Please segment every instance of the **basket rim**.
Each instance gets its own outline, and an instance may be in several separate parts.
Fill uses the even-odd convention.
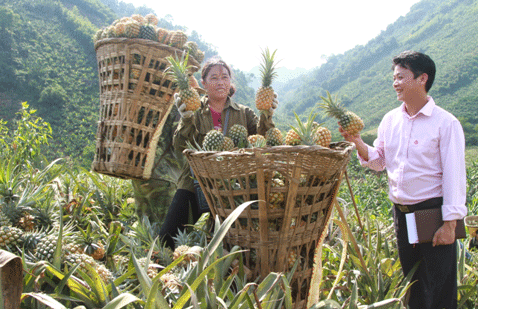
[[[355,147],[354,143],[343,141],[341,142],[332,142],[329,148],[318,145],[297,145],[293,146],[289,145],[269,146],[264,147],[244,148],[236,149],[232,151],[206,151],[191,149],[185,149],[182,153],[188,156],[202,156],[206,159],[223,156],[253,156],[257,153],[264,153],[262,154],[270,153],[293,152],[317,152],[317,154],[321,154],[325,153],[333,155],[344,156],[348,155]]]
[[[120,37],[116,38],[105,38],[99,40],[94,43],[94,48],[96,52],[101,46],[109,44],[139,44],[146,45],[151,47],[156,48],[170,52],[170,54],[180,52],[185,52],[182,50],[153,40],[138,38],[133,38]],[[200,64],[197,60],[192,57],[188,57],[188,62],[190,62],[193,67],[198,68],[194,71],[196,71],[200,68]]]

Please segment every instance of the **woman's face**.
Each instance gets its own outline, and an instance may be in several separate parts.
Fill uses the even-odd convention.
[[[202,80],[202,84],[207,93],[208,97],[213,100],[224,100],[228,97],[230,89],[231,82],[231,78],[228,70],[224,66],[220,65],[216,65],[210,69],[205,79],[206,80]]]

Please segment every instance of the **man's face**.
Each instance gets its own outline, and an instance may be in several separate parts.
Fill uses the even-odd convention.
[[[426,72],[415,78],[413,72],[397,64],[394,69],[393,76],[393,87],[397,94],[397,100],[404,102],[409,101],[411,99],[426,95],[425,90],[425,83],[427,80],[427,76]]]

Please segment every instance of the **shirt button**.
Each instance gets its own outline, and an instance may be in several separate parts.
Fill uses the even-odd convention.
[[[414,143],[416,145],[418,145],[418,140],[415,140]]]

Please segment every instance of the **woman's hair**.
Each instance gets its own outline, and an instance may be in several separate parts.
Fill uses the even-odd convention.
[[[436,68],[435,64],[431,58],[427,55],[419,52],[411,51],[405,51],[393,58],[392,70],[396,65],[400,65],[400,66],[413,72],[415,79],[419,76],[424,73],[428,74],[428,79],[425,86],[426,92],[430,90],[434,81],[436,73]]]
[[[232,81],[232,77],[233,75],[231,69],[227,63],[217,56],[214,56],[207,60],[203,66],[201,70],[201,77],[203,81],[205,81],[210,70],[215,66],[220,65],[227,69],[227,70]],[[236,90],[236,89],[235,85],[231,82],[229,94],[229,98],[233,96]]]

